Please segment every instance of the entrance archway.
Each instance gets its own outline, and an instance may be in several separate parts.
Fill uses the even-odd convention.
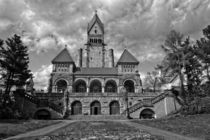
[[[140,115],[140,119],[151,119],[155,118],[155,112],[151,109],[145,109],[141,111]]]
[[[105,87],[105,92],[117,92],[117,85],[115,81],[111,80],[110,80],[106,82]]]
[[[76,101],[72,103],[71,106],[71,114],[73,115],[77,115],[82,114],[82,105],[80,101]]]
[[[67,82],[64,80],[59,80],[56,84],[57,88],[57,92],[61,92],[64,93],[64,92],[67,88]]]
[[[99,101],[95,101],[91,103],[90,108],[90,114],[93,115],[97,115],[101,114],[101,105]]]
[[[100,81],[98,80],[93,80],[90,85],[90,92],[91,92],[95,93],[103,91],[102,90],[102,86]]]
[[[113,115],[120,114],[120,106],[118,101],[112,101],[109,106],[110,110],[110,115]]]
[[[127,92],[135,92],[135,88],[134,83],[132,80],[126,80],[124,83],[124,87],[125,87]]]
[[[34,116],[35,119],[47,119],[45,120],[50,119],[51,119],[51,113],[47,110],[45,109],[41,109],[37,111],[36,112]]]

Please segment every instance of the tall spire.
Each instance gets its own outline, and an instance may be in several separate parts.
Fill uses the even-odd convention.
[[[95,9],[95,13],[91,21],[89,22],[88,27],[88,34],[89,32],[95,24],[97,22],[99,25],[103,33],[104,33],[104,26],[102,22],[98,16],[97,12],[98,13],[97,9],[96,11]]]

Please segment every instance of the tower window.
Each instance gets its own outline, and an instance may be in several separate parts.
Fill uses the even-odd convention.
[[[97,34],[97,30],[95,28],[95,34]]]

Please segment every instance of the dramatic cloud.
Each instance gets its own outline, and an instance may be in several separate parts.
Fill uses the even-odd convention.
[[[33,72],[34,80],[34,84],[36,89],[42,89],[47,90],[49,80],[50,74],[52,71],[52,65],[42,65],[40,69],[39,69],[35,72]]]
[[[160,47],[169,31],[173,29],[183,33],[185,35],[189,35],[194,39],[201,37],[201,30],[209,24],[210,24],[210,0],[0,0],[0,38],[4,39],[15,33],[17,33],[21,35],[25,43],[30,46],[30,55],[44,53],[48,55],[52,50],[59,51],[67,44],[71,52],[76,56],[75,52],[79,48],[83,48],[86,41],[86,31],[88,22],[90,21],[96,9],[105,26],[105,40],[108,45],[107,48],[114,48],[116,60],[119,58],[124,48],[129,49],[140,61],[140,71],[145,74],[147,71],[151,71],[154,66],[161,61],[164,55]],[[41,63],[37,65],[30,64],[33,71],[39,71],[42,65],[50,65]],[[48,60],[49,63],[52,60]]]

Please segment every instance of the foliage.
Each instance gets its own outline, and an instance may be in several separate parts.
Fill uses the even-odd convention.
[[[200,39],[195,42],[190,42],[190,37],[184,38],[182,34],[175,31],[171,31],[167,37],[165,43],[162,47],[166,55],[164,60],[161,65],[162,72],[166,75],[168,74],[173,76],[178,74],[180,83],[180,91],[175,91],[177,90],[172,89],[172,91],[179,102],[183,105],[182,110],[185,114],[191,114],[203,112],[201,110],[201,103],[199,102],[205,95],[209,94],[210,90],[209,86],[210,84],[209,65],[210,67],[210,26],[207,26],[203,31],[204,37]]]
[[[5,46],[2,40],[0,40],[0,57],[1,55],[0,61],[1,73],[2,78],[5,83],[5,90],[3,95],[2,106],[4,108],[11,108],[6,111],[10,112],[9,110],[12,109],[14,112],[13,108],[13,104],[14,104],[11,98],[11,88],[15,86],[16,87],[23,87],[26,83],[27,79],[29,79],[32,75],[30,72],[30,70],[28,68],[29,59],[28,54],[28,50],[27,46],[23,45],[22,40],[21,42],[21,37],[15,34],[13,37],[9,38],[5,41]]]
[[[153,72],[148,72],[144,80],[144,88],[148,89],[152,89],[153,91],[154,93],[155,91],[160,89],[163,83],[165,83],[165,79],[164,78],[160,76],[158,71],[151,71]]]
[[[185,51],[186,47],[184,46],[188,45],[186,41],[183,43],[184,36],[181,34],[173,30],[168,34],[168,35],[165,41],[165,43],[162,47],[166,54],[166,59],[164,60],[164,64],[162,68],[163,73],[166,73],[170,71],[172,74],[173,75],[175,74],[179,76],[180,83],[181,89],[179,95],[180,96],[182,100],[179,101],[181,101],[180,104],[186,104],[186,92],[184,88],[184,80],[183,69],[185,61]]]

